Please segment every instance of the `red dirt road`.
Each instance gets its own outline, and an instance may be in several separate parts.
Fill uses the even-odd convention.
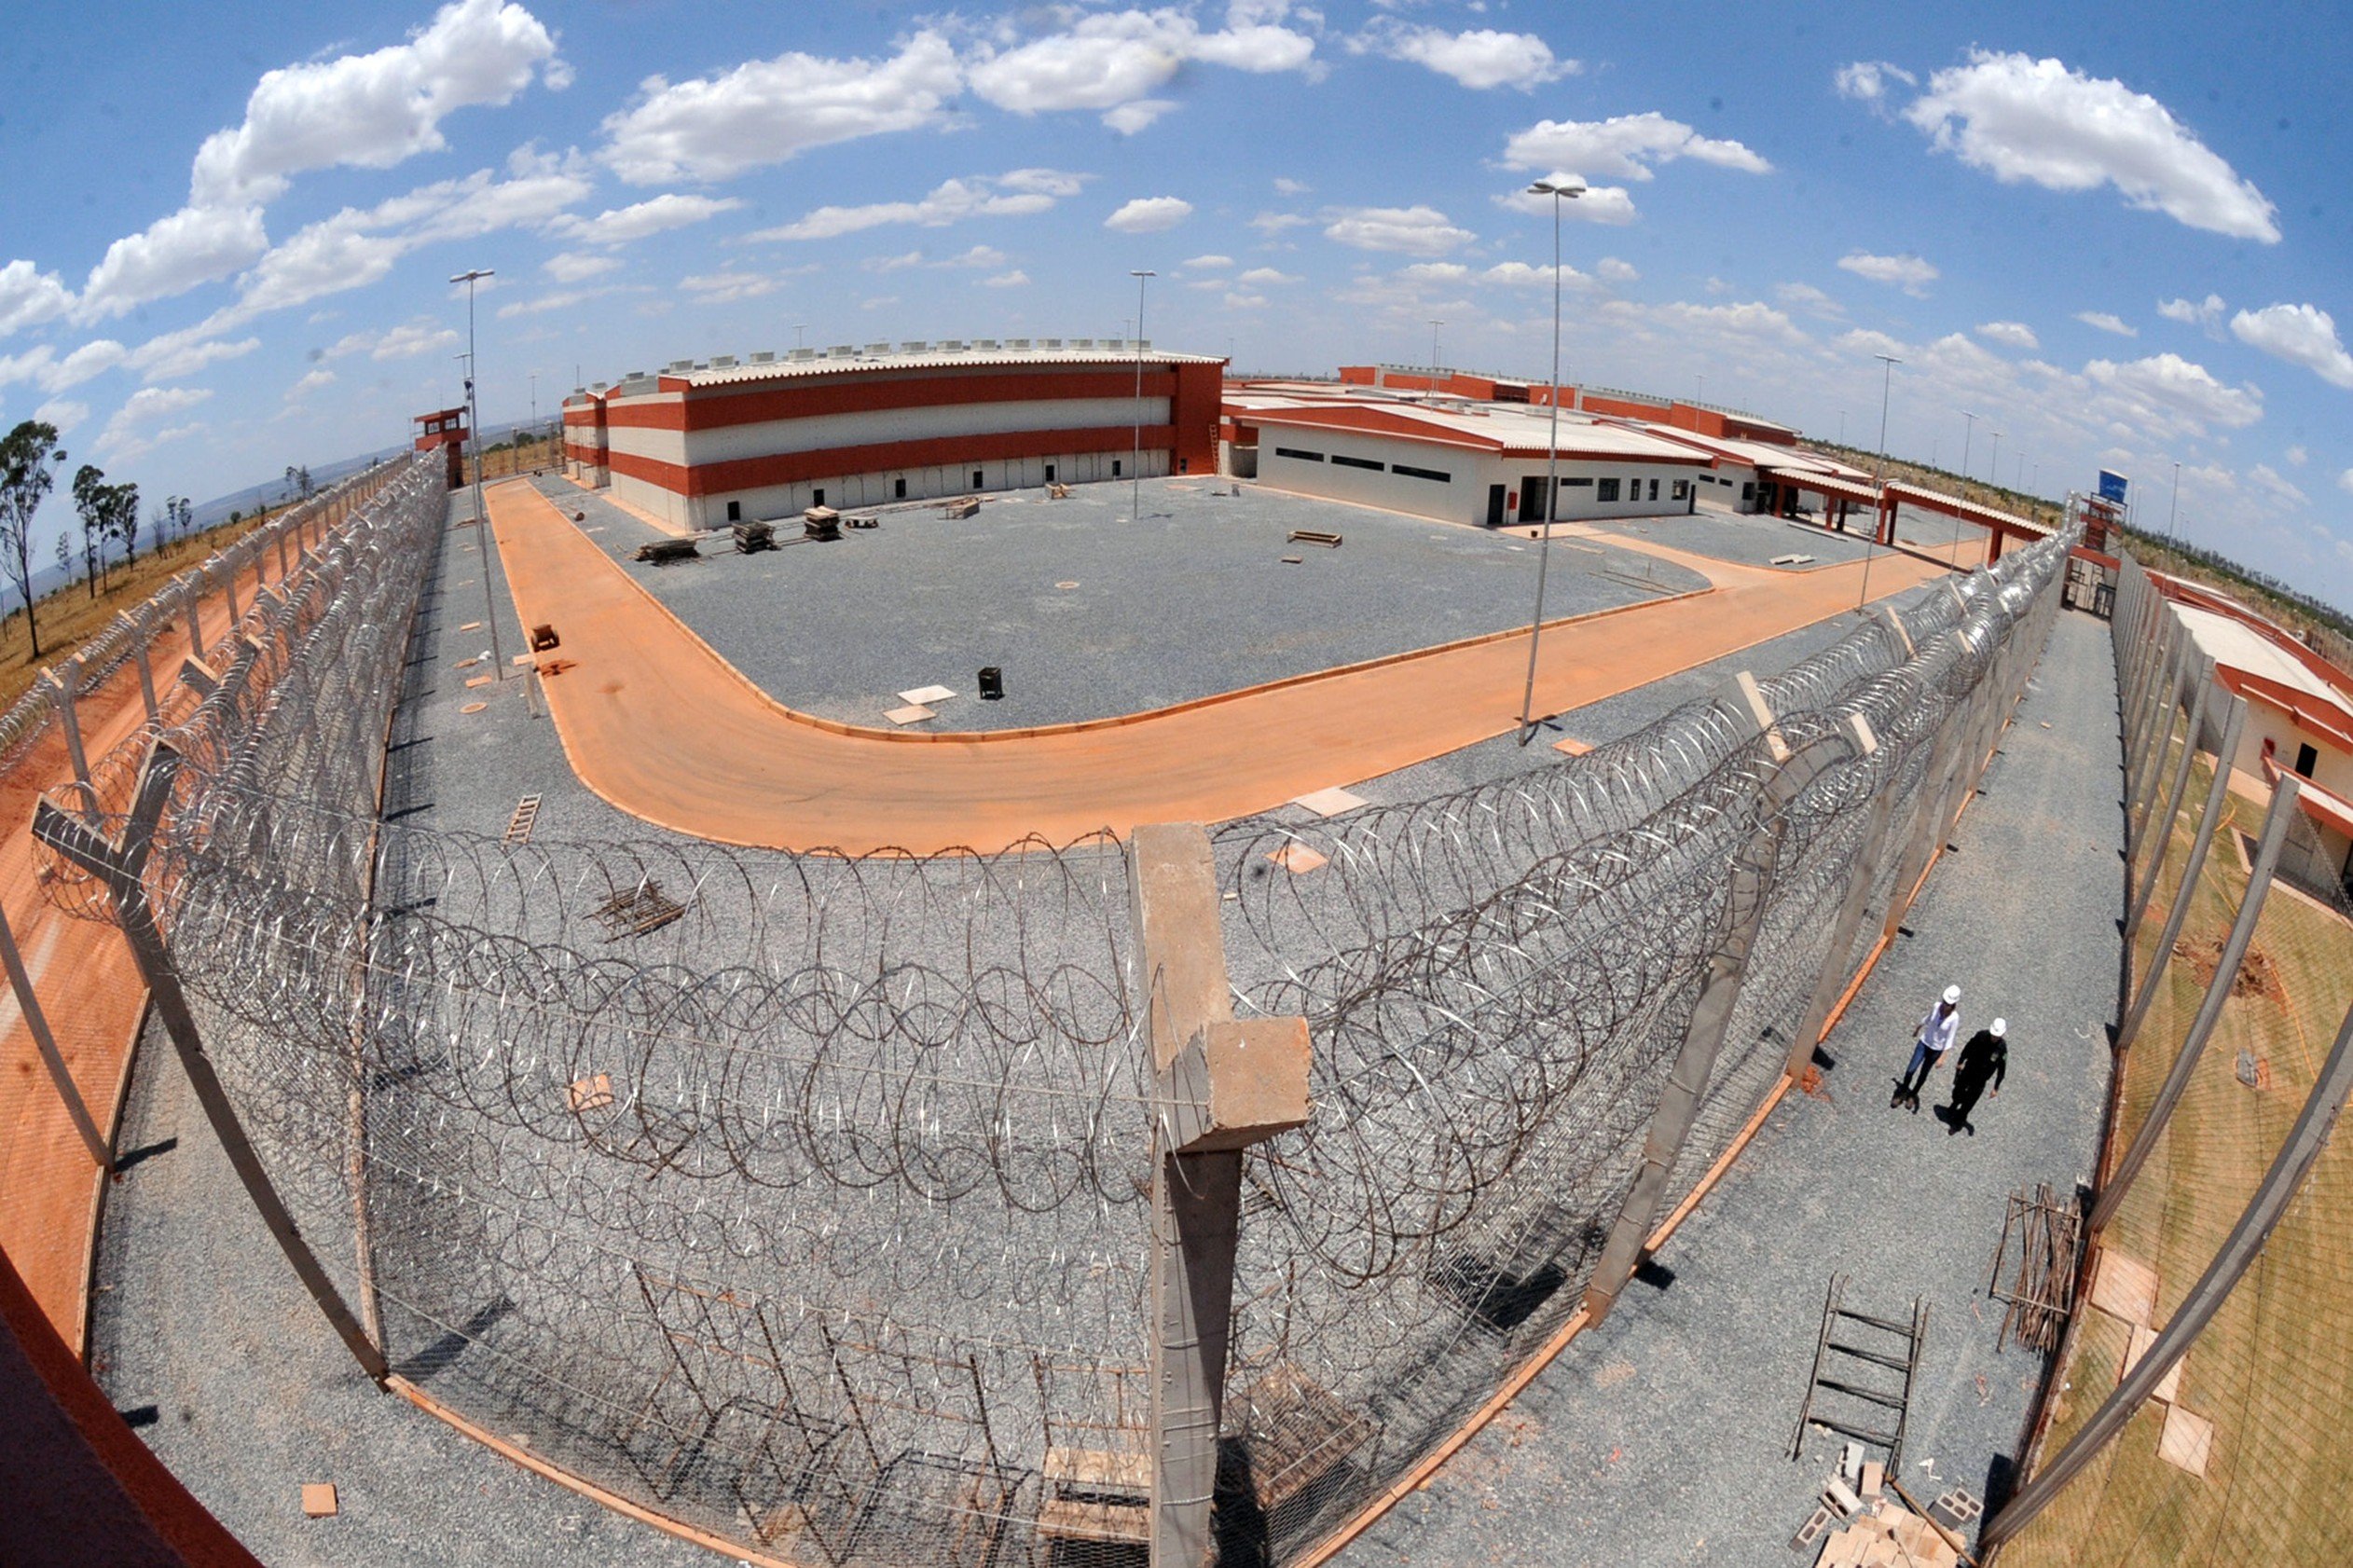
[[[857,853],[893,847],[917,853],[1001,849],[1033,834],[1052,842],[1156,821],[1217,821],[1269,808],[1314,790],[1360,781],[1514,729],[1528,657],[1524,632],[1433,650],[1098,723],[1040,731],[916,736],[852,727],[798,713],[769,698],[692,632],[552,504],[522,482],[488,491],[490,519],[520,619],[557,626],[565,669],[544,680],[556,726],[577,776],[616,808],[679,832],[744,846]],[[1855,607],[1861,562],[1792,574],[1741,567],[1652,547],[1711,578],[1711,590],[1547,626],[1538,660],[1536,710],[1562,712],[1722,656]],[[1869,585],[1882,598],[1946,573],[1943,565],[1899,553],[1879,554]]]
[[[114,926],[73,917],[49,906],[35,880],[31,823],[40,792],[73,777],[62,735],[55,724],[0,781],[0,897],[62,1056],[100,1131],[111,1135],[147,997],[127,947]],[[41,1060],[17,998],[0,983],[0,1244],[67,1346],[82,1355],[101,1174],[84,1148]],[[103,692],[83,695],[77,705],[86,752],[92,763],[139,727],[145,715],[135,673],[125,669]],[[177,614],[150,647],[159,695],[188,649]],[[226,601],[216,593],[200,604],[208,649],[230,628]],[[277,557],[270,552],[265,574],[277,580]],[[241,603],[250,600],[250,577],[240,587]]]

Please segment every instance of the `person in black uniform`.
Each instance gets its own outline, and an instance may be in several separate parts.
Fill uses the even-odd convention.
[[[1956,1063],[1947,1113],[1948,1135],[1967,1129],[1974,1136],[1975,1129],[1968,1121],[1981,1094],[1985,1093],[1990,1080],[1992,1097],[1997,1097],[2006,1074],[2006,1019],[1996,1018],[1989,1027],[1975,1034],[1964,1045]]]

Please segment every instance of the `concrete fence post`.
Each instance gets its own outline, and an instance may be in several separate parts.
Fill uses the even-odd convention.
[[[149,752],[130,818],[118,843],[42,802],[35,811],[34,836],[102,881],[159,1018],[203,1110],[248,1196],[331,1327],[371,1379],[382,1385],[390,1371],[382,1352],[366,1335],[287,1210],[244,1131],[206,1052],[172,958],[146,897],[143,876],[181,759],[177,750],[159,740]]]
[[[2186,677],[2194,644],[2177,618],[2167,617],[2162,668],[2152,679],[2126,770],[2125,803],[2126,821],[2151,790],[2150,778],[2159,763]]]
[[[2230,792],[2231,763],[2248,716],[2245,699],[2233,695],[2226,708],[2214,774],[2177,890],[2146,974],[2133,979],[2131,1001],[2117,1035],[2114,1050],[2120,1053],[2131,1046],[2153,999],[2181,932]],[[2153,873],[2148,886],[2154,888]]]
[[[2190,708],[2179,760],[2174,766],[2162,814],[2145,820],[2126,838],[2127,870],[2126,882],[2131,901],[2123,935],[2128,950],[2148,910],[2154,887],[2166,862],[2194,763],[2200,750],[2199,742],[2209,701],[2222,687],[2211,678],[2201,682]],[[2142,867],[2140,846],[2153,819],[2157,831],[2156,846]],[[2153,807],[2156,796],[2153,790],[2143,810]]]
[[[1802,1078],[1821,1039],[1831,1011],[1848,983],[1855,939],[1866,910],[1879,860],[1894,820],[1897,794],[1894,778],[1890,777],[1876,794],[1864,832],[1847,873],[1847,879],[1824,957],[1800,1024],[1790,1044],[1786,1070],[1791,1079]]]
[[[54,1086],[89,1153],[103,1171],[112,1169],[112,1150],[86,1105],[58,1047],[24,965],[4,909],[0,911],[0,960],[20,1010]]]
[[[1981,1551],[1989,1551],[2016,1537],[2119,1432],[2194,1344],[2251,1266],[2309,1176],[2353,1088],[2353,1011],[2349,1011],[2298,1117],[2237,1223],[2153,1341],[2071,1440],[1987,1524],[1979,1542]]]
[[[2248,888],[2219,956],[2217,967],[2169,1071],[2142,1122],[2093,1205],[2087,1227],[2095,1236],[2107,1225],[2169,1121],[2233,987],[2251,940],[2269,889],[2288,825],[2299,809],[2300,782],[2294,775],[2282,775],[2272,798]]]
[[[181,583],[179,598],[182,612],[186,622],[191,656],[201,661],[205,653],[200,622],[200,593],[195,582],[184,579]]]
[[[1892,940],[1908,908],[1909,896],[1931,862],[1948,803],[1966,766],[1972,717],[1964,703],[1947,715],[1919,785],[1914,807],[1904,831],[1904,848],[1880,933],[1881,941]],[[1955,631],[1952,635],[1961,640],[1965,634]]]
[[[79,658],[72,658],[46,668],[43,678],[48,682],[66,744],[75,786],[82,792],[93,820],[103,809],[93,785],[78,720],[78,697],[82,669]]]
[[[1861,716],[1851,716],[1840,728],[1791,754],[1780,743],[1760,696],[1750,708],[1760,737],[1773,747],[1774,766],[1758,791],[1755,818],[1735,859],[1725,915],[1685,1035],[1651,1119],[1642,1161],[1587,1286],[1584,1303],[1589,1326],[1603,1322],[1633,1272],[1656,1224],[1672,1176],[1691,1131],[1739,999],[1754,943],[1768,907],[1791,805],[1825,769],[1875,751],[1876,739]],[[1745,692],[1754,694],[1754,683],[1743,676]]]
[[[1310,1054],[1303,1018],[1234,1019],[1225,962],[1214,857],[1204,831],[1187,824],[1139,826],[1129,842],[1133,986],[1153,1062],[1150,1394],[1151,1508],[1149,1559],[1155,1568],[1196,1568],[1208,1561],[1239,1222],[1243,1149],[1307,1120]]]
[[[129,630],[134,664],[146,717],[150,723],[159,723],[160,716],[149,655],[152,620],[151,611],[143,606],[135,620],[127,611],[120,618]]]

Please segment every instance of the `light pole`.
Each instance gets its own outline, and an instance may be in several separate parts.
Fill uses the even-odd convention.
[[[504,665],[499,639],[499,614],[490,585],[492,546],[487,536],[487,514],[483,496],[481,433],[476,385],[478,362],[475,357],[475,302],[478,281],[494,275],[494,269],[477,268],[451,277],[450,283],[464,282],[468,289],[468,344],[465,382],[471,439],[474,450],[474,495],[478,550],[482,559],[482,576],[485,591],[487,620],[490,635],[492,662],[490,673],[494,681],[504,680]]]
[[[1992,454],[1989,462],[1989,485],[1999,488],[1999,444],[2004,433],[1995,430],[1990,433],[1992,447]]]
[[[1143,405],[1142,394],[1143,353],[1146,281],[1157,274],[1152,269],[1131,269],[1130,275],[1138,281],[1138,308],[1135,320],[1135,374],[1134,442],[1131,461],[1132,498],[1131,502],[1131,523],[1140,522],[1140,428]]]
[[[1885,469],[1887,458],[1887,429],[1892,368],[1903,362],[1898,358],[1882,353],[1873,356],[1883,363],[1882,417],[1878,446],[1878,460],[1874,482],[1880,492],[1884,508]],[[1866,551],[1858,600],[1858,611],[1867,602],[1867,589],[1878,528],[1876,518],[1870,534],[1866,540]],[[1889,528],[1892,535],[1893,519],[1892,509],[1889,514]]]
[[[1431,382],[1430,392],[1435,393],[1438,390],[1438,369],[1439,365],[1438,348],[1439,341],[1438,331],[1444,323],[1443,320],[1432,319],[1427,323],[1432,328]]]
[[[2177,461],[2173,465],[2173,474],[2167,534],[2168,541],[2173,540],[2178,511],[2179,481],[2181,464]]]
[[[1970,453],[1975,421],[1977,417],[1973,411],[1961,410],[1965,420],[1964,451],[1961,468],[1961,476],[1964,482],[1964,500],[1966,496],[1966,485],[1969,478],[1970,465]]]
[[[1579,199],[1589,188],[1581,177],[1555,174],[1532,183],[1527,194],[1551,197],[1554,235],[1552,357],[1548,400],[1550,411],[1546,492],[1543,504],[1544,525],[1539,540],[1537,585],[1518,742],[1523,749],[1534,736],[1533,697],[1548,564],[1550,523],[1557,517],[1557,480],[1560,384],[1562,273],[1561,213],[1562,200]]]
[[[1703,374],[1698,374],[1696,378],[1697,385],[1697,392],[1695,395],[1695,405],[1704,404],[1704,386],[1705,378]]]

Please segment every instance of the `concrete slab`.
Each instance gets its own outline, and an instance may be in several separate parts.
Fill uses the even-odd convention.
[[[1360,808],[1367,804],[1365,800],[1344,789],[1334,787],[1316,791],[1297,797],[1291,804],[1303,807],[1320,817],[1332,817]]]
[[[904,726],[924,722],[937,717],[936,712],[928,706],[911,703],[905,706],[887,710],[883,716],[895,725]]]

